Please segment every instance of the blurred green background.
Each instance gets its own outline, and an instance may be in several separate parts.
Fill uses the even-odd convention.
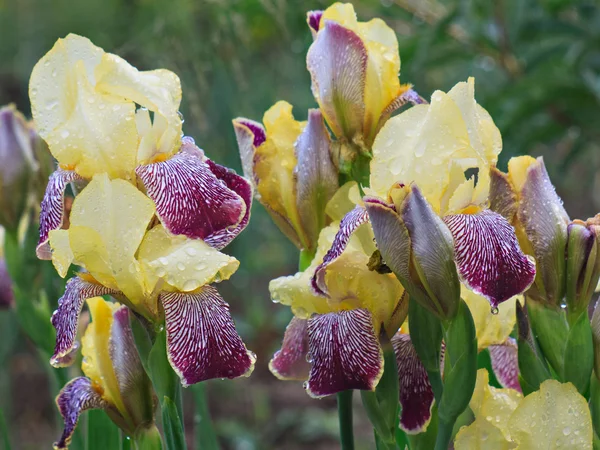
[[[353,2],[361,21],[380,16],[397,32],[402,62],[401,80],[412,84],[426,98],[436,89],[446,90],[469,76],[475,76],[477,100],[489,111],[503,134],[504,150],[499,164],[503,170],[509,157],[520,154],[544,155],[548,170],[572,218],[587,218],[600,209],[600,10],[594,1],[528,0],[362,0]],[[12,102],[29,115],[27,84],[33,65],[60,38],[71,32],[84,35],[106,50],[120,55],[140,69],[167,68],[176,72],[182,79],[184,129],[216,162],[241,169],[230,119],[239,116],[260,120],[264,111],[280,98],[292,103],[297,118],[305,119],[307,109],[315,106],[304,59],[312,38],[304,20],[306,10],[327,8],[329,1],[245,0],[0,0],[0,105]],[[299,383],[281,383],[269,374],[266,364],[277,348],[291,312],[269,300],[268,281],[275,277],[296,272],[297,251],[274,226],[260,205],[256,202],[249,228],[226,250],[242,262],[236,276],[219,288],[232,307],[240,332],[249,347],[259,355],[255,373],[250,379],[209,382],[210,407],[225,449],[338,449],[335,400],[310,400]],[[46,449],[58,436],[46,367],[35,354],[35,348],[19,335],[8,311],[3,313],[0,347],[0,404],[5,414],[15,449]],[[371,430],[357,402],[356,421],[358,448],[372,448]],[[191,443],[194,417],[188,413],[187,422]]]

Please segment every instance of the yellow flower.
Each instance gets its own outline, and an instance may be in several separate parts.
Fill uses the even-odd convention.
[[[540,385],[540,390],[532,393],[525,397],[511,389],[498,389],[488,385],[488,375],[486,369],[479,369],[476,386],[470,405],[476,419],[471,425],[462,428],[456,436],[455,445],[456,450],[471,450],[475,449],[498,450],[512,449],[531,450],[543,450],[554,448],[578,450],[591,449],[593,432],[590,413],[586,402],[571,383],[560,383],[555,380],[547,380]]]
[[[37,63],[32,72],[29,89],[33,116],[40,134],[47,142],[52,153],[62,167],[73,170],[82,177],[89,178],[98,173],[107,173],[110,177],[132,179],[135,167],[159,157],[166,158],[179,150],[182,126],[178,111],[181,98],[181,89],[179,79],[174,73],[163,69],[144,72],[138,70],[116,55],[107,53],[94,45],[86,38],[71,34],[63,39],[59,39],[51,50]],[[154,121],[150,120],[150,110],[154,115]],[[140,109],[136,111],[136,105],[141,105]]]

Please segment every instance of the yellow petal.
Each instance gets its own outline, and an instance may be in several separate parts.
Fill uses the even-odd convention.
[[[71,225],[69,230],[70,244],[76,262],[84,267],[101,283],[105,286],[121,290],[134,304],[145,300],[145,289],[139,265],[134,256],[142,240],[149,222],[154,214],[154,203],[128,182],[121,180],[109,180],[106,174],[96,175],[95,177],[75,199],[70,216]]]
[[[536,163],[536,159],[528,155],[523,156],[514,157],[509,160],[508,167],[508,172],[509,178],[516,192],[520,192],[526,180],[527,176],[527,172],[529,168],[532,164]]]
[[[32,73],[30,84],[30,93],[34,118],[42,136],[48,143],[51,152],[61,165],[71,168],[83,177],[90,178],[96,173],[106,173],[112,178],[120,177],[127,178],[131,177],[136,164],[137,134],[134,118],[135,112],[135,104],[117,96],[102,94],[96,91],[94,71],[100,62],[103,54],[103,50],[95,46],[87,39],[72,34],[57,42],[53,49],[40,60]]]
[[[350,3],[342,3],[336,2],[324,11],[320,23],[320,28],[324,27],[325,20],[330,20],[338,23],[341,25],[354,31],[358,31],[358,24],[356,14],[353,5]]]
[[[92,382],[95,388],[102,393],[102,397],[111,404],[116,406],[121,411],[126,411],[120,393],[119,387],[110,356],[110,336],[113,319],[113,313],[121,306],[117,303],[108,302],[99,297],[95,297],[87,300],[88,307],[91,315],[92,321],[87,327],[82,340],[82,353],[83,357],[82,368],[83,372]]]
[[[192,291],[207,284],[228,279],[238,268],[239,262],[234,258],[224,254],[198,239],[190,239],[182,235],[170,235],[161,224],[148,231],[140,247],[138,257],[147,280],[147,286],[155,286],[159,279],[163,279],[170,285],[182,292]]]
[[[501,430],[482,417],[478,417],[474,422],[467,426],[461,428],[455,437],[454,446],[455,450],[509,450],[515,448],[515,444],[507,439],[504,435]]]
[[[483,350],[491,345],[499,345],[504,343],[514,328],[516,321],[516,303],[520,296],[516,296],[500,304],[498,308],[498,314],[492,314],[490,305],[488,300],[481,296],[471,291],[463,286],[461,290],[461,296],[467,304],[474,320],[479,350]]]
[[[179,149],[182,130],[182,121],[178,112],[182,94],[180,81],[176,74],[168,70],[162,69],[147,71],[140,71],[118,56],[111,54],[104,54],[100,63],[95,70],[95,74],[97,82],[96,88],[100,93],[123,97],[142,106],[155,113],[152,129],[140,134],[142,139],[142,145],[138,158],[138,163],[147,163],[148,159],[159,153],[170,155]]]
[[[327,204],[325,212],[333,221],[341,221],[344,216],[354,208],[360,199],[360,196],[357,183],[354,181],[349,181],[339,188]]]
[[[65,277],[70,266],[74,258],[69,241],[69,234],[67,230],[58,229],[50,231],[49,236],[49,242],[52,249],[52,261],[55,268],[59,275],[63,278]]]
[[[559,449],[574,450],[591,450],[593,432],[590,411],[586,401],[571,383],[561,383],[555,380],[547,380],[542,383],[539,390],[527,396],[513,413],[508,424],[511,437],[518,445],[517,449],[526,450]]]

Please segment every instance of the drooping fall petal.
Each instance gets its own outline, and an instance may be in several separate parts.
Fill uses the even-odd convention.
[[[90,380],[85,377],[79,377],[72,380],[67,384],[63,388],[56,399],[56,403],[63,418],[64,422],[64,430],[59,441],[54,444],[54,450],[66,450],[70,442],[79,418],[80,413],[90,409],[100,409],[105,408],[109,405],[104,401],[99,393],[95,391]]]
[[[500,214],[486,210],[478,214],[457,214],[444,217],[444,221],[450,230],[454,239],[455,257],[459,273],[464,283],[475,292],[488,298],[492,307],[495,308],[504,301],[527,290],[535,278],[535,264],[520,249],[514,229]]]
[[[67,284],[63,295],[58,302],[58,309],[53,313],[51,321],[56,330],[56,343],[54,353],[50,361],[54,367],[60,367],[64,366],[66,362],[72,362],[71,358],[65,359],[74,348],[77,329],[80,314],[85,300],[92,297],[117,294],[120,292],[105,287],[101,285],[86,281],[78,277],[73,277]]]
[[[346,390],[351,389],[374,390],[383,372],[383,354],[374,330],[374,326],[371,314],[366,309],[358,309],[312,316],[308,322],[309,352],[309,359],[313,363],[306,386],[306,390],[312,397],[319,398]]]
[[[416,434],[425,430],[431,418],[431,409],[433,405],[434,396],[427,373],[418,356],[408,334],[398,333],[391,340],[394,348],[398,369],[400,402],[402,407],[400,419],[400,427],[409,434]]]
[[[58,168],[50,177],[41,205],[40,220],[40,235],[36,251],[38,258],[46,260],[52,259],[52,254],[50,246],[48,242],[50,231],[60,229],[63,223],[64,217],[64,194],[67,186],[70,182],[83,179],[73,171]]]
[[[168,357],[174,370],[178,373],[184,386],[215,378],[233,378],[250,375],[254,368],[255,356],[246,347],[237,332],[227,304],[213,287],[205,286],[195,293],[165,292],[160,296],[165,312]]]
[[[311,280],[311,286],[316,294],[327,297],[327,287],[325,283],[325,277],[327,266],[337,259],[344,251],[352,235],[358,227],[367,222],[369,217],[365,208],[361,206],[357,206],[342,219],[339,229],[330,248],[324,257],[322,263],[317,267]]]
[[[308,351],[307,319],[302,319],[294,317],[287,326],[281,347],[274,355],[269,364],[270,371],[278,378],[282,380],[304,380],[308,377],[310,366],[306,359]]]
[[[242,198],[215,175],[208,164],[197,155],[186,151],[181,151],[165,161],[138,166],[135,171],[142,181],[150,198],[155,202],[157,214],[164,226],[173,234],[204,240],[216,234],[232,232],[240,223],[246,214],[246,204]]]
[[[488,348],[491,360],[492,368],[497,379],[503,387],[513,389],[522,392],[519,380],[518,351],[518,347],[515,339],[509,337],[503,344],[493,345]]]

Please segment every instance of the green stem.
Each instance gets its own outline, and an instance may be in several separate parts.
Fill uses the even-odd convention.
[[[448,450],[449,445],[452,437],[453,425],[455,424],[444,421],[444,420],[440,419],[438,425],[438,432],[435,446],[435,450]]]
[[[199,450],[219,450],[219,445],[218,440],[211,420],[206,393],[206,386],[204,381],[193,386],[193,391],[195,407],[195,414],[194,419],[196,448]]]
[[[301,272],[307,269],[310,265],[315,255],[315,251],[305,249],[300,250],[299,263],[298,265]]]
[[[163,447],[160,433],[154,424],[151,427],[140,430],[132,440],[132,448],[136,450],[162,450]]]
[[[354,450],[353,423],[353,415],[352,404],[353,390],[346,390],[348,391],[343,391],[337,394],[338,415],[339,421],[341,446],[342,450]]]
[[[378,400],[375,392],[361,390],[361,397],[363,405],[369,419],[381,441],[386,443],[393,442],[395,438],[392,432],[393,429],[387,421],[381,409],[381,406]]]

